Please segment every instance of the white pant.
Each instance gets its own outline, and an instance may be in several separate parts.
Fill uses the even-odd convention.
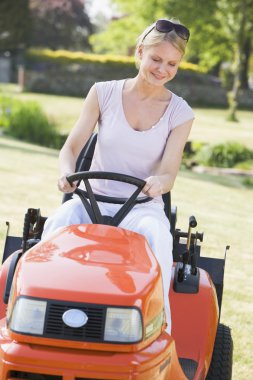
[[[145,236],[161,268],[163,281],[164,295],[165,310],[167,322],[166,332],[171,333],[171,317],[169,301],[169,292],[171,276],[171,270],[173,262],[172,253],[172,237],[170,231],[170,224],[164,212],[162,204],[151,201],[146,203],[136,205],[123,220],[119,226],[126,229],[139,233]],[[60,227],[76,224],[81,224],[90,223],[91,221],[84,207],[79,198],[74,198],[61,205],[52,216],[47,219],[44,228],[42,240]],[[106,215],[113,216],[122,205],[98,202],[100,210],[102,215]]]

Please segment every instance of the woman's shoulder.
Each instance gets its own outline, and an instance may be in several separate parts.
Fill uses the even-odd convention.
[[[194,113],[192,108],[188,103],[183,97],[179,96],[172,92],[171,105],[171,112],[172,114],[176,114],[180,113],[180,114],[184,113],[188,115],[192,115],[194,118]]]
[[[100,110],[102,112],[106,110],[116,102],[118,102],[119,96],[119,92],[121,88],[121,81],[119,80],[113,80],[109,81],[105,81],[97,82],[95,83],[95,87],[97,94]]]
[[[110,89],[113,89],[120,85],[123,80],[112,80],[108,81],[105,81],[95,82],[95,86],[97,89],[106,91]]]
[[[193,110],[186,100],[182,97],[177,95],[174,93],[172,93],[171,103],[170,114],[170,120],[172,125],[172,129],[181,124],[189,120],[191,120],[195,118],[195,116]]]
[[[182,97],[178,95],[173,92],[170,93],[172,94],[171,101],[175,108],[180,107],[180,108],[191,109],[191,107],[186,100]]]

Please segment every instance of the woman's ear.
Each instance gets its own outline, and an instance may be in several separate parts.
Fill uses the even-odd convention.
[[[142,59],[143,51],[143,45],[141,44],[138,48],[137,50],[138,54],[138,58],[141,59]]]

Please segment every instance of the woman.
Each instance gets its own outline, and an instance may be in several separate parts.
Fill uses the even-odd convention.
[[[170,226],[163,209],[162,194],[171,190],[180,166],[183,150],[191,128],[194,117],[192,110],[184,100],[165,88],[165,84],[175,77],[190,34],[188,29],[182,25],[168,20],[159,20],[144,31],[140,36],[137,43],[136,54],[139,69],[136,77],[122,80],[96,83],[91,89],[85,101],[79,118],[69,136],[60,153],[60,177],[58,181],[59,190],[66,193],[75,191],[75,185],[68,182],[66,176],[74,172],[77,158],[84,145],[88,140],[98,121],[98,139],[90,170],[116,172],[131,175],[145,180],[144,194],[154,199],[149,202],[136,205],[121,223],[121,227],[143,234],[149,243],[161,267],[163,279],[165,307],[167,322],[166,332],[171,333],[171,320],[168,296],[170,283],[172,262],[172,238],[170,232]],[[63,204],[46,222],[43,237],[62,226],[81,223],[89,223],[90,220],[79,199],[75,198]],[[112,181],[92,180],[93,189],[95,193],[117,197],[128,197],[132,192],[132,186]],[[107,215],[113,215],[120,206],[100,202],[101,213]]]

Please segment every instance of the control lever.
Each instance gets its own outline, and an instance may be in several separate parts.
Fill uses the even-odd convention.
[[[197,226],[197,222],[195,216],[190,216],[189,221],[187,236],[186,249],[186,251],[184,255],[183,256],[185,265],[190,263],[190,258],[192,257],[191,252],[192,254],[191,250],[193,238],[192,229],[196,227]]]
[[[188,231],[187,233],[180,233],[179,237],[183,237],[187,238],[185,251],[182,256],[183,258],[182,262],[178,262],[176,266],[175,271],[174,285],[173,287],[175,292],[182,293],[197,293],[199,288],[199,272],[196,265],[196,250],[197,240],[203,240],[203,234],[193,233],[191,230],[197,226],[197,222],[195,216],[190,216],[189,220]]]
[[[197,222],[195,217],[190,215],[189,222],[187,235],[186,250],[183,255],[183,264],[178,273],[179,278],[178,279],[179,281],[183,281],[184,275],[186,271],[186,266],[189,266],[191,254],[192,233],[192,229],[196,227],[197,226]]]

